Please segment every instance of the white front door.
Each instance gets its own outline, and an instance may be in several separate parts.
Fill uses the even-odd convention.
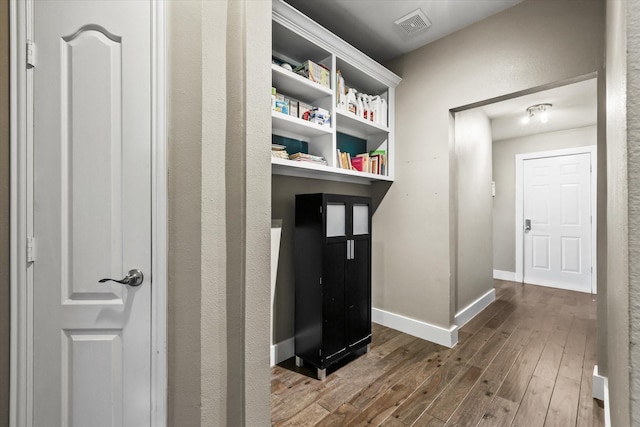
[[[591,153],[584,153],[524,160],[523,217],[524,231],[524,282],[592,293],[592,248]]]
[[[151,203],[151,1],[38,1],[33,2],[33,39],[36,49],[36,62],[33,71],[33,229],[37,250],[35,262],[31,266],[33,277],[33,426],[150,426],[151,400]],[[146,276],[139,287],[112,282],[98,283],[103,278],[122,279],[131,269],[138,269]]]

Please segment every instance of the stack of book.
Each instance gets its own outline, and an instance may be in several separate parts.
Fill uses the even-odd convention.
[[[326,161],[323,157],[319,156],[312,155],[300,152],[299,152],[289,156],[289,160],[307,162],[309,162],[317,164],[327,165]]]
[[[277,158],[288,159],[289,157],[285,146],[276,144],[272,144],[272,151],[271,153],[272,157]]]
[[[387,175],[387,165],[386,150],[377,150],[366,153],[359,154],[354,157],[351,157],[350,153],[344,152],[337,150],[337,164],[339,168],[358,171],[368,173],[383,175]]]

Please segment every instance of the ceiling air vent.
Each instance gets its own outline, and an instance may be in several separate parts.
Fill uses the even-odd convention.
[[[427,30],[431,25],[431,23],[427,17],[420,8],[402,17],[395,21],[394,22],[397,32],[406,37],[408,36],[412,36]]]

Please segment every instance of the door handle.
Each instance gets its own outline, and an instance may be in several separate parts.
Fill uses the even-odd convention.
[[[530,231],[531,229],[531,219],[525,219],[524,228],[524,232],[526,233]]]
[[[143,283],[144,279],[144,275],[140,270],[136,269],[131,269],[124,278],[120,280],[108,278],[104,278],[97,281],[100,283],[104,283],[108,281],[112,281],[118,283],[135,287],[139,286]]]

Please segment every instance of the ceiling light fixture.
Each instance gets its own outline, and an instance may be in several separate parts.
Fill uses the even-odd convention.
[[[538,104],[530,106],[526,110],[528,115],[523,118],[522,122],[525,124],[529,123],[536,115],[541,123],[547,123],[549,119],[548,111],[553,105],[549,103],[544,103],[542,104]]]

